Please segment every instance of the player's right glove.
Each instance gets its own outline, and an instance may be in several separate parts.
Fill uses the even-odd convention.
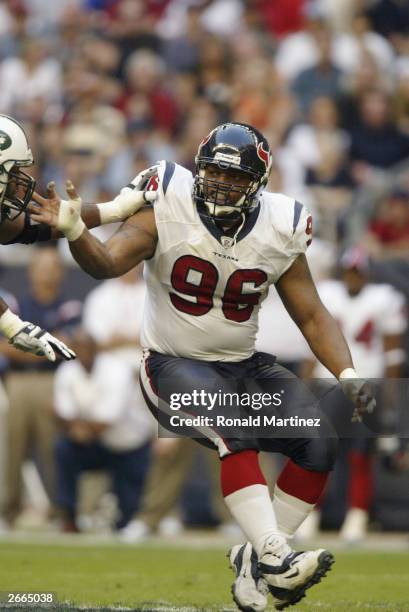
[[[0,318],[0,331],[9,339],[9,343],[18,349],[39,356],[44,356],[53,363],[56,359],[56,354],[67,360],[75,359],[76,354],[61,341],[39,327],[27,321],[23,321],[15,314],[8,309]]]
[[[339,380],[341,387],[347,398],[351,400],[355,408],[352,417],[352,422],[362,422],[362,415],[372,413],[376,406],[376,400],[374,396],[370,385],[366,380],[359,377],[355,370],[351,368],[347,368],[340,373]]]

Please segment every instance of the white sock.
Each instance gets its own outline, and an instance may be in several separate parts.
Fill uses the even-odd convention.
[[[285,539],[279,532],[275,515],[267,485],[255,484],[236,491],[225,497],[226,503],[231,513],[255,549],[259,557],[264,549],[265,541],[269,538],[269,544],[275,546],[280,547],[285,543]]]
[[[283,491],[276,485],[274,490],[273,505],[275,515],[279,531],[283,535],[288,538],[293,537],[298,528],[313,509],[316,504],[311,504],[288,494]]]

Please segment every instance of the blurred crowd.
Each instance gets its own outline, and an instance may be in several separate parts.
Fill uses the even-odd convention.
[[[295,196],[315,213],[315,233],[331,241],[357,240],[369,225],[370,247],[376,256],[406,249],[409,221],[394,200],[391,204],[385,196],[398,189],[407,210],[409,139],[409,6],[402,0],[62,0],[51,7],[46,0],[3,0],[0,5],[0,110],[24,122],[36,160],[35,172],[41,190],[51,178],[61,187],[69,176],[87,202],[108,200],[138,172],[159,159],[170,159],[192,169],[198,144],[215,125],[230,119],[249,123],[266,134],[274,153],[275,165],[269,188]]]
[[[99,202],[111,199],[140,171],[160,159],[173,160],[194,171],[194,159],[198,144],[217,123],[234,120],[251,124],[267,135],[275,161],[268,189],[285,193],[304,203],[314,215],[314,239],[309,260],[316,278],[327,276],[342,251],[359,243],[371,257],[368,272],[371,280],[390,284],[409,300],[409,3],[405,0],[59,0],[0,0],[0,112],[12,115],[25,126],[35,158],[34,175],[41,193],[50,179],[55,180],[61,194],[66,178],[70,178],[85,201]],[[135,495],[128,495],[126,483],[115,480],[117,455],[123,453],[106,431],[123,412],[122,408],[87,429],[76,412],[87,408],[75,406],[80,394],[95,403],[95,387],[88,381],[62,396],[72,396],[71,406],[57,406],[60,429],[64,434],[55,448],[57,424],[53,402],[54,371],[47,366],[22,364],[11,355],[8,382],[9,402],[22,405],[9,425],[16,436],[8,451],[15,473],[9,471],[4,516],[11,525],[22,508],[22,480],[32,483],[32,475],[20,472],[34,433],[38,432],[37,457],[46,495],[63,509],[65,529],[77,528],[74,509],[78,475],[90,466],[110,467],[122,517],[117,526],[122,529],[139,504],[142,519],[134,528],[135,534],[153,531],[176,502],[192,461],[209,461],[209,489],[213,476],[212,458],[195,458],[188,442],[153,444],[155,460],[144,497],[142,493],[144,475],[127,470]],[[103,295],[87,298],[81,331],[76,330],[78,346],[84,347],[84,373],[93,370],[85,364],[106,352],[130,364],[126,339],[137,344],[138,322],[132,334],[108,320],[105,338],[100,316],[110,298],[125,300],[123,321],[130,321],[134,294],[110,282]],[[32,280],[26,296],[18,296],[21,311],[50,330],[65,333],[79,323],[81,306],[61,296],[59,279],[55,287],[37,295]],[[34,261],[31,248],[16,246],[0,248],[0,262],[7,266]],[[147,419],[140,439],[130,440],[126,452],[142,453],[148,466],[152,432]],[[95,445],[79,464],[72,448],[85,440]],[[64,263],[50,260],[58,254],[45,249],[45,263],[55,275]],[[35,410],[27,395],[34,381],[41,389],[35,394],[41,406]],[[286,355],[286,346],[274,350],[286,361],[300,361],[300,355]],[[176,476],[173,483],[162,477],[172,463]],[[54,489],[57,470],[66,485]],[[408,346],[407,332],[401,327],[402,347]],[[228,521],[219,509],[219,521]],[[70,465],[70,476],[62,474]],[[403,361],[401,375],[408,369]]]

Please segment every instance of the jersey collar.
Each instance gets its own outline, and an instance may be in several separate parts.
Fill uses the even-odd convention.
[[[206,207],[203,205],[198,204],[197,207],[198,213],[202,223],[218,242],[223,246],[222,239],[225,235],[222,230],[218,228],[209,216]],[[236,238],[236,242],[238,242],[247,236],[253,228],[258,218],[260,210],[260,204],[247,216],[246,220]]]

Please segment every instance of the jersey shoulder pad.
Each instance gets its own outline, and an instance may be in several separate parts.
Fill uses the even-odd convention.
[[[182,166],[171,161],[161,161],[158,170],[158,175],[160,188],[164,196],[167,196],[171,192],[176,195],[180,193],[184,195],[186,187],[191,194],[193,183],[193,177],[191,172]]]
[[[187,184],[190,191],[193,183],[193,178],[191,172],[178,164],[171,161],[162,160],[142,171],[125,187],[120,191],[123,193],[129,190],[148,191],[158,191],[164,196],[168,195],[169,191],[181,190],[183,193],[183,186]]]
[[[285,243],[289,253],[295,255],[305,253],[312,240],[312,216],[306,207],[296,200],[282,194],[265,192],[264,196],[270,211],[274,230],[280,235],[281,240]]]
[[[154,203],[154,209],[157,222],[173,222],[182,223],[187,222],[192,223],[195,221],[196,209],[192,198],[193,184],[193,178],[192,173],[183,167],[173,162],[161,162],[158,171],[158,197]]]

